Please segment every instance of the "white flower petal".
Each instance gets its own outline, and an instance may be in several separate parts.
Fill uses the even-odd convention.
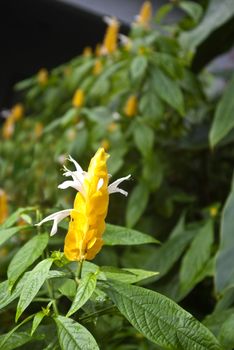
[[[104,182],[103,178],[100,178],[97,185],[97,191],[99,191],[102,186],[103,186]]]
[[[128,176],[121,178],[118,179],[108,186],[108,190],[109,194],[113,193],[117,193],[118,192],[126,196],[128,195],[128,192],[123,190],[118,187],[118,185],[124,181],[129,179],[131,176],[132,175],[128,175]]]
[[[68,189],[66,188],[71,187],[75,189],[76,189],[76,190],[81,192],[82,190],[82,186],[78,183],[74,181],[65,181],[59,185],[58,186],[59,189]]]
[[[58,223],[66,217],[70,215],[70,212],[74,209],[67,209],[60,211],[50,215],[45,218],[40,222],[34,225],[36,226],[40,226],[44,223],[49,221],[54,220],[54,221],[51,232],[51,236],[55,234],[57,231],[57,229]]]
[[[80,173],[84,171],[83,170],[80,165],[75,161],[77,160],[74,160],[69,154],[68,159],[68,160],[74,164],[76,168],[76,171]]]

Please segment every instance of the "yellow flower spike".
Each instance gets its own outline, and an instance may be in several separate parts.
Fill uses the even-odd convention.
[[[92,55],[92,48],[88,46],[84,48],[82,54],[82,56],[87,57],[93,56]]]
[[[18,103],[19,104],[14,105],[11,110],[11,113],[15,121],[17,121],[21,119],[22,119],[24,112],[24,108],[22,104]]]
[[[8,216],[8,200],[6,192],[4,190],[0,189],[0,224],[1,224],[5,221]]]
[[[73,97],[72,103],[74,107],[82,107],[84,103],[85,98],[84,91],[81,89],[77,89],[75,92],[74,96]]]
[[[104,151],[108,151],[110,148],[110,144],[109,140],[105,139],[104,138],[101,142],[101,146],[106,150]]]
[[[48,69],[43,68],[41,69],[40,69],[37,75],[37,79],[39,84],[42,86],[46,85],[48,81],[48,78],[49,74],[47,70]]]
[[[119,23],[116,18],[111,18],[107,17],[105,18],[108,25],[104,38],[103,43],[102,52],[105,54],[110,54],[117,50],[117,44],[119,28]]]
[[[139,15],[137,17],[137,23],[145,27],[148,27],[151,19],[152,17],[152,5],[150,1],[145,1],[142,6]]]
[[[99,75],[101,72],[103,67],[102,66],[102,62],[100,60],[96,60],[96,61],[93,68],[93,74],[95,75]]]
[[[36,225],[40,225],[46,222],[52,220],[54,221],[51,233],[53,236],[57,231],[58,223],[67,216],[71,217],[67,234],[65,239],[64,250],[65,255],[68,260],[73,261],[92,260],[101,249],[103,244],[102,236],[105,229],[105,219],[107,214],[109,202],[109,194],[119,192],[126,196],[127,192],[118,187],[121,182],[130,178],[130,175],[119,179],[108,186],[109,178],[107,167],[107,160],[109,156],[103,148],[99,148],[95,155],[91,160],[86,173],[71,156],[67,159],[75,165],[76,171],[71,171],[64,166],[65,171],[64,175],[72,177],[72,181],[65,181],[57,187],[64,189],[71,187],[78,191],[74,201],[74,207],[71,209],[66,209],[48,216]]]
[[[130,95],[124,107],[124,112],[127,117],[132,117],[136,115],[138,107],[138,101],[136,95]]]
[[[6,120],[3,125],[2,131],[2,135],[5,140],[7,140],[11,138],[14,133],[15,127],[15,120],[13,115],[11,114]]]
[[[39,139],[41,136],[42,135],[44,126],[43,125],[41,122],[37,122],[35,125],[34,130],[34,134],[36,139]]]

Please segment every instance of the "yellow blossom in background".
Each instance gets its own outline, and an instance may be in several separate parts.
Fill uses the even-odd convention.
[[[43,125],[41,122],[37,122],[35,125],[34,130],[34,134],[36,139],[39,139],[41,136],[42,135],[44,126]]]
[[[101,142],[101,146],[106,150],[104,151],[108,151],[110,147],[110,143],[109,140],[105,139],[104,138]]]
[[[2,135],[5,140],[10,139],[12,136],[14,132],[15,128],[15,121],[13,115],[10,115],[6,120],[3,125],[2,130]]]
[[[103,148],[99,148],[95,155],[91,160],[87,172],[83,171],[79,164],[70,156],[68,159],[75,165],[77,171],[71,171],[64,166],[65,171],[64,175],[73,179],[64,182],[57,187],[64,189],[71,187],[78,191],[74,201],[74,205],[72,209],[66,209],[48,216],[36,225],[40,225],[46,222],[52,220],[54,221],[53,226],[51,231],[51,235],[56,234],[58,223],[67,216],[71,217],[67,234],[65,238],[64,251],[66,258],[71,261],[92,260],[101,249],[103,244],[102,236],[105,229],[105,219],[107,214],[109,202],[109,194],[118,192],[127,195],[127,192],[119,188],[118,185],[125,180],[129,179],[130,175],[119,179],[108,186],[109,176],[107,168],[107,160],[109,156]]]
[[[17,121],[21,119],[22,119],[24,112],[24,108],[22,104],[19,103],[15,105],[11,108],[11,114],[13,117],[15,121]]]
[[[104,37],[102,50],[104,54],[113,53],[117,48],[117,44],[119,28],[119,23],[116,18],[111,18],[107,17],[106,20],[106,21],[108,24],[108,26]]]
[[[47,84],[48,80],[48,76],[49,76],[47,69],[43,68],[41,69],[40,69],[37,75],[37,79],[39,84],[43,86]]]
[[[82,56],[86,57],[90,57],[92,54],[92,48],[87,46],[88,47],[86,47],[83,49]]]
[[[8,201],[6,192],[4,190],[0,189],[0,224],[1,224],[5,221],[8,216]]]
[[[77,89],[75,92],[74,96],[73,97],[72,103],[74,107],[82,107],[84,103],[85,96],[84,95],[84,91],[81,89]]]
[[[150,1],[145,1],[142,6],[139,15],[137,17],[137,23],[145,27],[148,27],[152,17],[152,5]]]
[[[218,208],[216,207],[211,207],[209,210],[211,218],[212,217],[216,217],[218,213]]]
[[[124,107],[124,112],[126,116],[131,117],[135,116],[137,112],[138,103],[136,95],[130,95]]]
[[[98,43],[95,48],[95,56],[97,57],[101,56],[101,44]]]
[[[103,67],[102,66],[102,62],[100,60],[96,60],[96,61],[93,68],[93,74],[95,75],[99,75],[102,71]]]

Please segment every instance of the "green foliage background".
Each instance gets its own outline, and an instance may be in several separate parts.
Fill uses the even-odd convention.
[[[194,74],[197,54],[208,38],[224,28],[233,18],[234,11],[232,0],[219,1],[211,0],[204,7],[192,1],[177,1],[169,3],[160,9],[155,16],[156,28],[150,29],[133,25],[129,35],[130,49],[121,44],[115,53],[106,56],[82,55],[51,71],[45,84],[39,84],[38,75],[17,84],[16,89],[20,94],[25,110],[25,117],[16,123],[13,137],[7,140],[1,138],[0,165],[0,184],[8,195],[12,216],[0,227],[1,263],[0,271],[2,280],[9,279],[0,284],[1,306],[4,318],[3,333],[9,331],[14,318],[15,300],[19,297],[16,319],[20,317],[32,300],[36,300],[25,312],[31,322],[33,312],[32,337],[26,318],[20,331],[0,336],[4,349],[30,348],[32,340],[36,349],[97,349],[99,344],[101,349],[232,349],[234,345],[233,329],[234,321],[233,305],[234,301],[234,250],[233,227],[234,193],[230,185],[232,177],[234,110],[233,100],[234,84],[233,77],[226,78],[224,91],[215,91],[218,78],[204,69]],[[107,229],[104,235],[105,246],[93,264],[86,262],[77,292],[75,283],[65,270],[66,264],[60,254],[49,252],[61,249],[67,227],[66,223],[60,227],[61,235],[48,240],[47,232],[37,236],[33,224],[48,213],[70,207],[74,193],[59,191],[56,187],[61,181],[61,168],[69,153],[86,169],[91,156],[102,143],[108,145],[110,155],[109,172],[115,179],[132,173],[132,180],[127,183],[129,198],[111,197]],[[178,24],[165,25],[162,19],[176,6],[185,14]],[[136,115],[128,117],[125,112],[126,103],[130,95],[137,96],[138,106]],[[84,90],[85,104],[79,108],[73,106],[72,99],[77,88]],[[54,299],[58,298],[61,314],[53,322],[47,317]],[[43,290],[52,290],[51,305],[46,307]],[[96,61],[101,62],[102,69],[99,74],[93,74]],[[172,301],[177,302],[196,317],[198,321]],[[75,324],[71,318],[63,316],[67,311],[69,316],[75,313]],[[47,334],[54,334],[54,340],[47,339]],[[16,225],[20,217],[25,226]],[[68,303],[75,299],[69,312]],[[41,301],[45,308],[38,312]],[[135,287],[136,283],[150,288]],[[56,337],[55,322],[58,330],[58,341]],[[75,267],[72,262],[71,269],[73,275]],[[43,260],[35,265],[41,255]],[[110,340],[109,333],[116,335]]]

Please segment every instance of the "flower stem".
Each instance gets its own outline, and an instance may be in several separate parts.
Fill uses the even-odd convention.
[[[78,266],[77,275],[78,279],[80,279],[82,274],[82,269],[84,260],[80,260],[82,261],[78,262]]]

